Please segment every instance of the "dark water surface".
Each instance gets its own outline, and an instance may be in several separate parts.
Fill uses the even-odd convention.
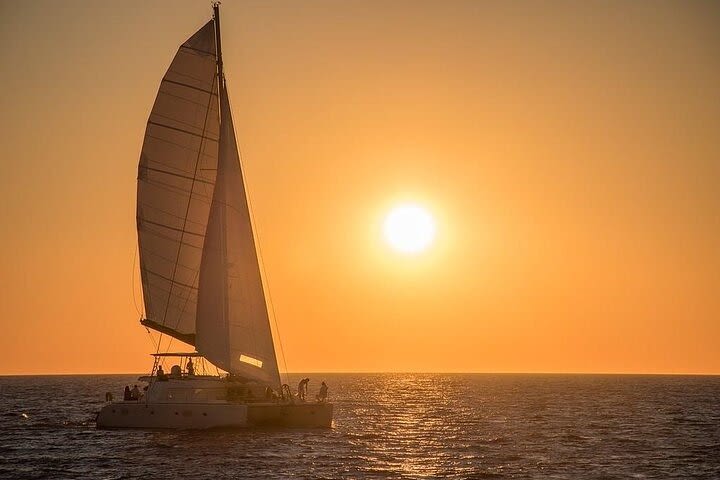
[[[311,374],[310,392],[313,397],[321,380],[327,381],[336,410],[333,430],[275,430],[190,432],[126,431],[96,431],[93,418],[109,389],[119,395],[123,386],[134,383],[136,376],[66,376],[0,377],[0,477],[5,478],[343,478],[707,478],[720,479],[720,377],[690,376],[355,374]],[[294,386],[299,376],[290,376]]]

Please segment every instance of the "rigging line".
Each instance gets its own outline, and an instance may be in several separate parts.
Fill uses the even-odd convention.
[[[185,297],[183,305],[178,316],[178,321],[175,325],[179,324],[179,320],[184,314],[188,304],[191,300],[191,297],[193,293],[191,290],[188,290],[188,295]],[[195,273],[192,284],[194,285],[198,279],[199,268]],[[197,312],[197,299],[192,303],[195,303],[195,308]],[[168,346],[168,350],[166,350],[166,354],[169,349],[172,342]],[[180,293],[176,296],[180,297]],[[197,298],[197,293],[196,296]]]
[[[153,349],[156,349],[156,343],[153,337],[152,332],[148,327],[145,327],[146,330],[148,334],[148,338],[150,341],[152,345]]]
[[[260,237],[253,211],[249,186],[248,182],[245,180],[241,160],[240,165],[240,170],[246,192],[246,197],[248,205],[248,210],[250,214],[251,222],[255,227],[253,230],[257,238],[256,247],[258,255],[258,261],[262,274],[265,278],[265,282],[267,285],[267,293],[268,301],[274,322],[281,354],[285,371],[285,383],[289,384],[288,369],[278,322],[274,304],[272,300],[271,292],[268,275],[265,269],[260,243]],[[238,156],[242,158],[241,150],[236,140],[236,147],[238,150]],[[232,113],[232,106],[230,102],[229,96],[226,96],[231,111]],[[226,91],[227,86],[225,85]]]
[[[192,202],[192,192],[194,191],[195,179],[194,179],[197,175],[200,162],[200,157],[203,150],[202,146],[204,141],[204,135],[196,158],[194,176],[190,189],[190,194],[188,198],[182,230],[184,231]],[[185,233],[181,233],[180,239],[180,243],[178,246],[176,258],[171,279],[175,277],[182,247]],[[213,97],[210,94],[203,127],[203,133],[205,132],[211,108],[210,109]],[[161,324],[165,325],[169,305],[171,296],[168,296],[168,300],[166,302]],[[178,317],[174,329],[176,330],[180,320]],[[172,284],[171,285],[171,292],[172,290]]]
[[[136,242],[135,247],[132,267],[131,280],[131,286],[134,308],[135,306],[136,312],[142,317],[145,315],[142,309],[138,307],[138,303],[136,298],[135,283],[135,270],[137,262],[138,250],[138,246]]]

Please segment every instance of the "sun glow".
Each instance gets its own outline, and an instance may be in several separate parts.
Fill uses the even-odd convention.
[[[400,253],[409,254],[417,254],[427,249],[433,242],[436,231],[434,217],[424,208],[415,204],[405,204],[394,207],[386,217],[383,226],[384,238],[391,247]]]

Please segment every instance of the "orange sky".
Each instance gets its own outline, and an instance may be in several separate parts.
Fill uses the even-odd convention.
[[[720,373],[720,9],[716,2],[643,2],[317,1],[225,0],[222,7],[224,60],[238,135],[272,296],[290,371],[625,372]],[[3,173],[0,177],[0,350],[4,353],[0,374],[148,371],[152,346],[133,303],[132,284],[135,243],[135,177],[144,128],[160,80],[178,46],[211,16],[210,2],[1,2],[0,7],[0,139]],[[424,203],[436,216],[439,236],[432,250],[410,260],[388,249],[379,234],[384,213],[402,199]]]

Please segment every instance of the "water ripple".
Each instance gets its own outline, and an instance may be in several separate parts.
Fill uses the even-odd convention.
[[[136,377],[116,376],[0,377],[0,478],[202,478],[225,479],[248,478],[455,478],[459,479],[508,478],[604,479],[612,478],[720,478],[720,377],[523,375],[433,375],[429,374],[310,375],[316,388],[322,379],[328,382],[337,411],[333,430],[273,430],[192,432],[124,431],[98,431],[92,422],[107,390],[120,391],[125,384],[132,384]]]

